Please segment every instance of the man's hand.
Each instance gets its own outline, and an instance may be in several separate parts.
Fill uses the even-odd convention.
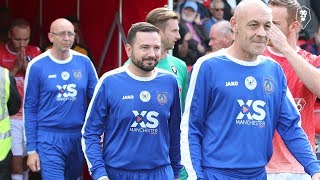
[[[11,74],[14,75],[18,72],[21,71],[25,72],[26,70],[27,65],[25,52],[25,48],[21,47],[17,53],[16,55],[15,64],[12,70],[11,69]]]
[[[35,172],[39,172],[40,170],[40,160],[38,154],[39,153],[34,152],[36,153],[29,154],[28,157],[27,163],[28,167],[32,170],[31,171]]]
[[[197,46],[197,50],[201,53],[204,53],[205,52],[205,48],[199,43]]]
[[[285,50],[287,48],[291,48],[288,42],[287,43],[287,38],[277,26],[272,23],[271,25],[270,34],[270,40],[272,44],[272,46],[280,52],[282,53],[282,50]]]
[[[31,59],[27,60],[27,56],[25,52],[25,48],[23,48],[23,55],[24,53],[23,58],[24,58],[23,69],[24,73],[26,71],[27,67],[28,64]],[[30,58],[30,57],[29,56],[29,58]]]
[[[316,173],[312,176],[312,180],[320,180],[320,173],[318,173],[320,172]]]
[[[195,17],[194,22],[199,25],[202,25],[202,21],[200,19],[200,15],[198,12]]]
[[[26,71],[27,65],[28,63],[26,59],[25,48],[23,47],[21,47],[19,52],[18,52],[17,56],[20,60],[22,64],[21,70],[24,72]]]
[[[186,33],[184,37],[184,41],[188,41],[192,38],[192,34],[189,32],[187,33]]]

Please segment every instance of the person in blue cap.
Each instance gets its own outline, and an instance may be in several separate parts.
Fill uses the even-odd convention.
[[[199,13],[197,13],[198,9],[197,3],[192,1],[187,1],[184,5],[180,15],[181,17],[179,25],[180,29],[179,32],[182,38],[176,43],[176,47],[174,51],[174,55],[179,58],[185,61],[188,66],[192,66],[196,61],[200,57],[204,55],[205,51],[209,48],[206,42],[207,42],[209,38],[207,33],[200,19]]]

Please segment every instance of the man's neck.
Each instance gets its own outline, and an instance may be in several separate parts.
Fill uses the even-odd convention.
[[[218,19],[213,16],[210,18],[215,21],[218,21]]]
[[[232,45],[228,48],[227,49],[227,53],[231,56],[239,60],[240,60],[248,62],[252,62],[256,60],[258,55],[251,54],[246,51],[245,51],[239,47],[238,47],[234,44]]]
[[[129,62],[128,69],[129,71],[136,76],[141,77],[151,77],[155,72],[154,68],[152,71],[145,71],[141,69],[135,65],[131,62],[130,64]]]
[[[59,60],[67,60],[69,58],[70,54],[70,50],[62,52],[55,50],[57,49],[52,48],[50,52],[53,57]]]
[[[163,58],[167,58],[166,57],[168,53],[168,52],[169,51],[165,50],[161,52],[161,56],[160,60],[165,59]]]

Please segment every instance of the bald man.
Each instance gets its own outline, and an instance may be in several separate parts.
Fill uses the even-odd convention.
[[[231,46],[234,40],[234,35],[231,28],[230,22],[226,21],[220,21],[216,23],[211,27],[209,37],[210,37],[209,46],[211,47],[212,51],[213,52],[217,51],[223,48],[226,48]]]
[[[185,111],[182,118],[181,127],[181,161],[188,173],[188,179],[226,179],[230,180],[243,179],[259,180],[267,178],[265,167],[272,156],[272,145],[273,133],[277,130],[291,152],[305,168],[306,172],[315,179],[320,179],[320,166],[313,152],[306,136],[300,125],[300,116],[287,85],[284,73],[280,65],[270,58],[261,55],[266,47],[269,37],[272,21],[271,11],[261,0],[244,0],[236,7],[234,16],[230,21],[232,30],[235,34],[235,41],[230,47],[207,55],[199,59],[194,66],[186,99]]]
[[[94,88],[98,78],[93,65],[88,57],[70,49],[73,43],[75,35],[72,23],[65,19],[60,18],[56,20],[52,23],[48,34],[49,40],[53,43],[53,47],[32,60],[27,67],[25,85],[24,113],[25,127],[26,143],[28,154],[28,165],[31,170],[35,172],[41,171],[42,178],[47,180],[68,179],[72,180],[80,178],[84,158],[81,147],[81,129],[83,125],[88,103],[93,95]]]

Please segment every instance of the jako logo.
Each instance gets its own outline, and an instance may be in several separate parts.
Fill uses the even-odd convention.
[[[139,124],[141,128],[157,128],[159,124],[159,120],[158,122],[157,118],[159,114],[160,113],[153,111],[148,112],[146,111],[142,111],[140,114],[139,112],[134,110],[133,113],[136,118],[136,120],[132,123],[131,128],[136,128]],[[144,117],[146,118],[148,122],[146,123],[143,121]]]
[[[228,81],[230,82],[226,82],[225,86],[238,86],[238,82],[236,81]]]
[[[68,84],[66,85],[61,85],[63,86],[58,85],[56,86],[59,90],[59,95],[58,93],[57,98],[61,98],[63,96],[65,98],[72,97],[76,97],[77,93],[77,90],[74,88],[76,88],[76,84]]]
[[[241,107],[241,111],[238,115],[236,119],[240,120],[244,118],[245,114],[249,121],[250,120],[256,120],[261,121],[265,119],[266,115],[266,113],[264,109],[262,108],[264,107],[266,103],[264,101],[258,100],[254,101],[252,100],[248,100],[245,104],[243,100],[237,100],[240,107]],[[251,112],[253,111],[254,113],[252,114]],[[249,110],[253,109],[252,110],[252,111]]]

